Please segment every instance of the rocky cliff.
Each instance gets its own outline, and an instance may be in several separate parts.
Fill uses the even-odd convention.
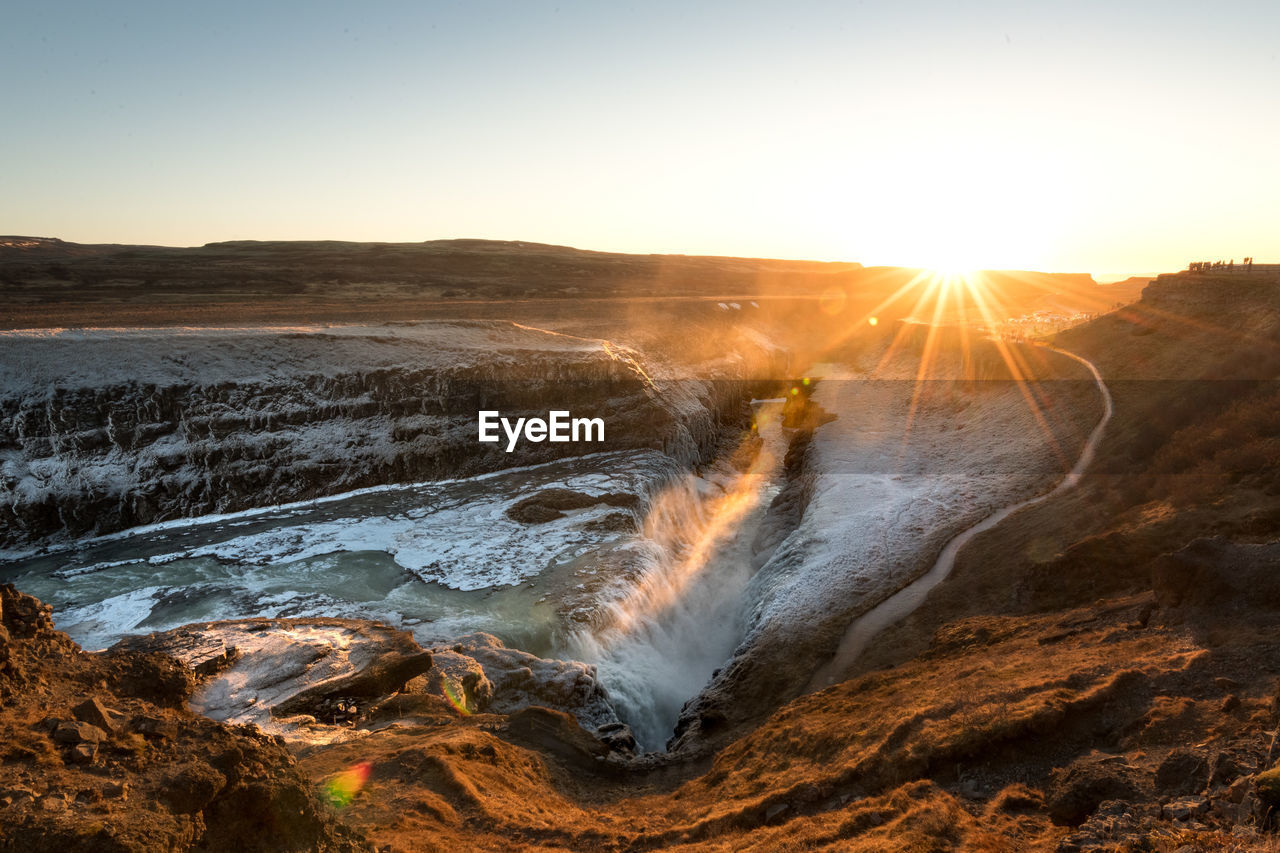
[[[712,451],[724,424],[742,419],[749,387],[732,368],[699,380],[667,379],[637,353],[609,342],[546,332],[501,321],[323,329],[157,330],[9,333],[0,363],[0,547],[18,548],[177,518],[290,502],[381,484],[455,477],[598,451],[653,447],[691,464]],[[520,443],[514,451],[477,440],[477,411],[491,408],[511,417],[544,416],[552,408],[604,419],[604,443]]]

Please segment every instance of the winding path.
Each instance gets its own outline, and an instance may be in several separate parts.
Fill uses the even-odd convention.
[[[1090,434],[1075,465],[1051,491],[1001,508],[947,542],[933,566],[924,574],[853,621],[848,628],[831,660],[817,670],[810,681],[806,692],[822,689],[842,679],[877,634],[911,614],[921,605],[932,590],[949,576],[958,554],[976,535],[991,529],[1016,512],[1044,501],[1076,486],[1093,460],[1098,445],[1112,416],[1114,408],[1112,396],[1099,371],[1093,363],[1073,352],[1050,346],[1045,347],[1082,364],[1090,371],[1103,399],[1104,407],[1103,415]]]

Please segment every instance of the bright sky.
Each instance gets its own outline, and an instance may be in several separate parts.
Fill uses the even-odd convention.
[[[907,265],[1013,267],[1106,273],[1176,269],[1199,257],[1280,261],[1280,6],[1273,0],[1074,0],[1070,2],[894,0],[855,2],[410,2],[43,2],[8,5],[0,31],[3,131],[0,135],[0,233],[59,237],[74,241],[194,245],[225,239],[338,239],[408,241],[466,236],[551,242],[605,250],[818,258]]]

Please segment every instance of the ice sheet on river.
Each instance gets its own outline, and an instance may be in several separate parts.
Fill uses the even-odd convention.
[[[556,462],[461,480],[397,487],[142,531],[132,536],[110,536],[76,550],[31,557],[0,567],[0,572],[54,604],[59,627],[92,649],[133,631],[161,629],[199,620],[269,616],[318,615],[335,612],[408,626],[436,623],[423,637],[478,630],[498,631],[507,639],[520,639],[521,625],[531,623],[537,592],[505,591],[574,564],[591,550],[635,531],[631,511],[603,502],[565,511],[562,517],[536,524],[520,523],[505,514],[511,504],[547,489],[567,489],[585,496],[634,495],[642,502],[679,470],[676,462],[658,451],[631,451]],[[505,621],[513,621],[512,632],[498,630]]]

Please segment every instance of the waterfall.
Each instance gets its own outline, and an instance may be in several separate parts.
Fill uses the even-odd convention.
[[[592,627],[579,629],[567,641],[573,658],[595,664],[620,716],[629,723],[642,749],[662,749],[685,702],[698,693],[743,637],[745,612],[743,594],[753,571],[751,544],[775,487],[785,443],[776,404],[760,404],[756,411],[757,433],[747,440],[760,446],[747,470],[741,472],[728,463],[735,453],[722,458],[703,478],[691,474],[668,485],[651,503],[643,523],[640,546],[645,568],[631,586],[603,605],[603,616]]]

